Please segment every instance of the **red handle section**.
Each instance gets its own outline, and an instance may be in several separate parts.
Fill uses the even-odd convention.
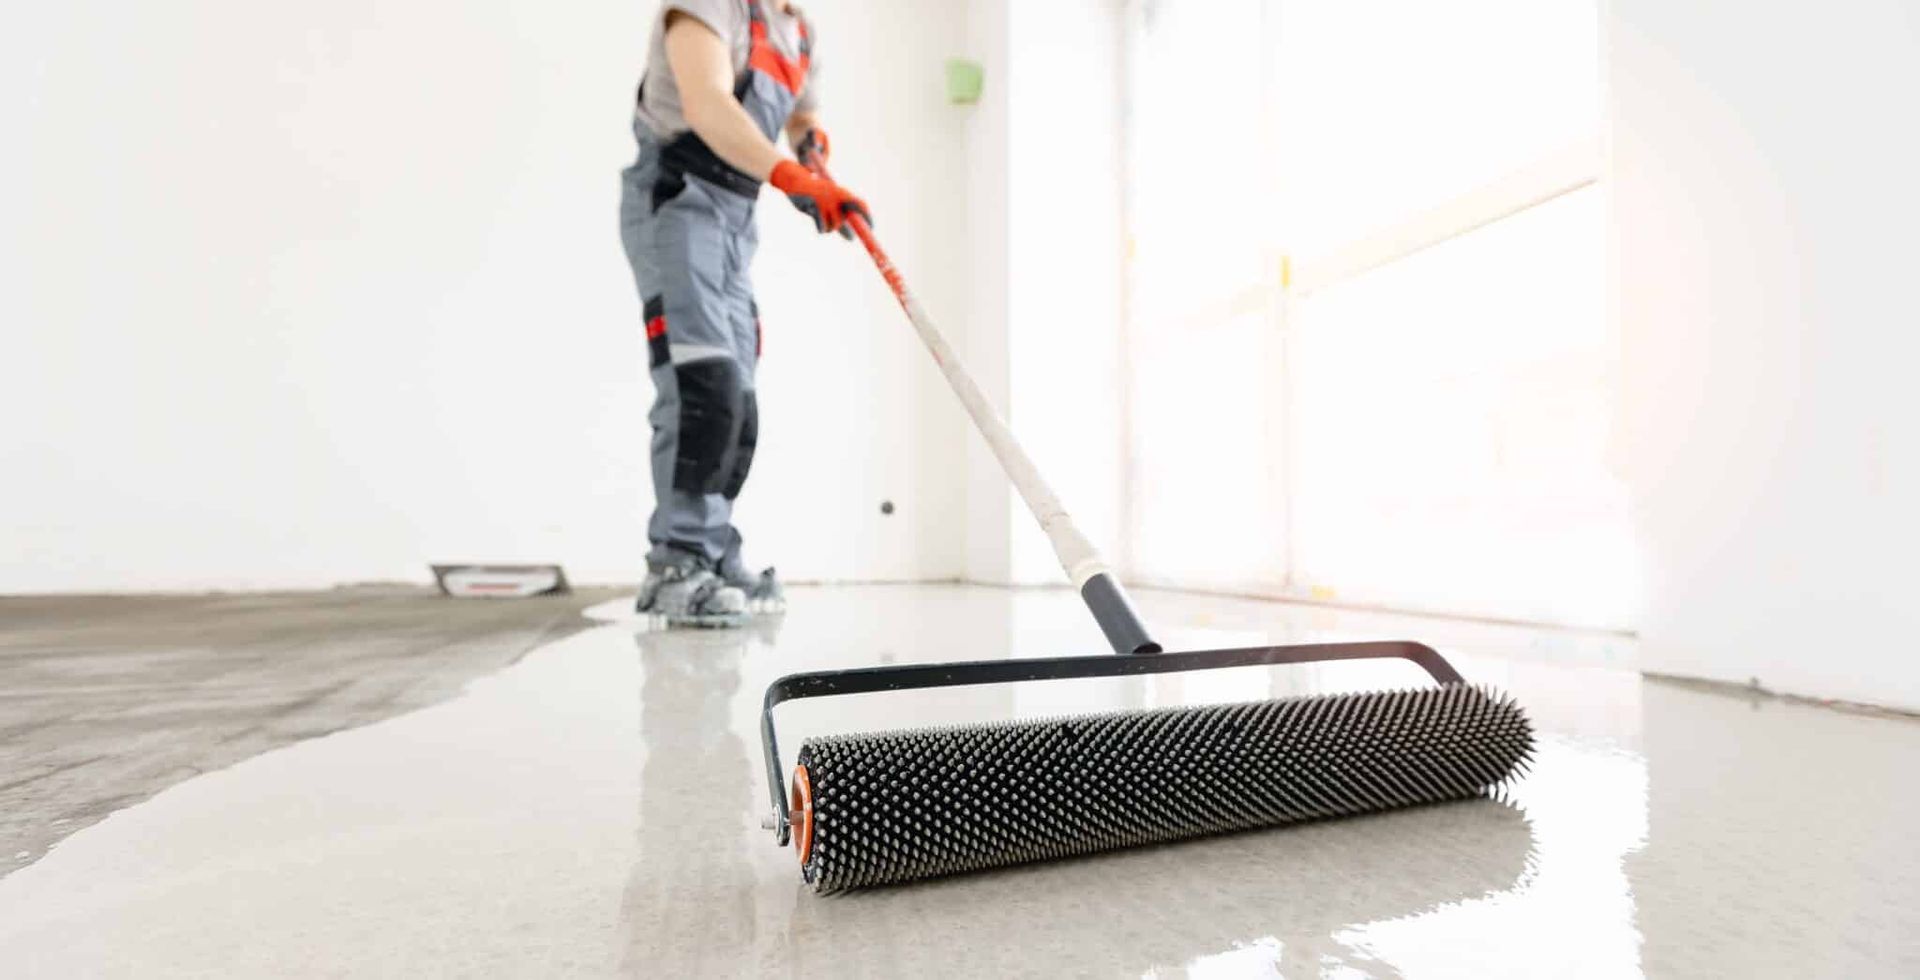
[[[854,233],[863,245],[900,304],[910,312],[911,301],[903,278],[877,240],[866,218],[857,212],[850,212],[846,215],[845,223]],[[820,176],[832,179],[823,161],[816,154],[810,153],[801,162]]]
[[[910,300],[903,278],[880,245],[864,216],[855,213],[847,215],[847,222],[872,258],[878,270],[904,308],[909,306]]]

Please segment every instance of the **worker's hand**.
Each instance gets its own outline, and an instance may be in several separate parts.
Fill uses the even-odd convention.
[[[831,152],[830,141],[825,129],[811,124],[794,144],[795,155],[800,163],[815,174],[826,177],[826,168]],[[797,208],[815,220],[816,226],[824,232],[817,208],[809,201],[796,198],[794,202]],[[850,240],[854,237],[850,227],[843,224],[838,230],[841,237]]]
[[[819,232],[837,232],[850,237],[851,233],[846,224],[848,215],[857,213],[871,224],[872,219],[865,203],[841,186],[791,160],[782,160],[773,169],[768,182],[788,195],[795,207],[812,218]]]
[[[816,125],[808,128],[802,136],[794,145],[795,154],[800,163],[816,173],[823,173],[824,166],[828,163],[830,155],[830,141],[825,130]]]

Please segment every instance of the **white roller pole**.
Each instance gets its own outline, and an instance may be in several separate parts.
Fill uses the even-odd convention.
[[[1105,561],[1073,521],[995,407],[987,399],[928,314],[906,287],[903,279],[876,240],[866,219],[854,213],[846,222],[868,251],[922,340],[1032,514],[1046,534],[1065,573],[1077,590],[1091,578],[1110,571]]]

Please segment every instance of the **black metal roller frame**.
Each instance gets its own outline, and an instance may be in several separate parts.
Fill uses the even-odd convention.
[[[767,688],[761,715],[761,736],[773,812],[773,829],[781,846],[789,843],[791,831],[788,791],[781,769],[773,709],[786,701],[878,692],[1053,680],[1133,676],[1251,666],[1266,666],[1369,659],[1404,659],[1417,664],[1442,686],[1464,683],[1464,678],[1437,651],[1423,644],[1409,641],[1373,641],[1255,647],[1207,651],[975,661],[878,667],[798,673],[781,677]]]

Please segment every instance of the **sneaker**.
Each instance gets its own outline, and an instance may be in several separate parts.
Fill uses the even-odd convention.
[[[657,565],[650,562],[648,575],[640,590],[636,603],[636,612],[664,618],[669,627],[731,628],[743,625],[747,614],[747,596],[742,590],[727,583],[712,571],[697,563]]]
[[[754,613],[767,615],[783,613],[786,608],[783,592],[774,568],[769,567],[757,573],[752,572],[736,557],[721,564],[720,573],[728,585],[741,590],[746,597],[749,609]]]

